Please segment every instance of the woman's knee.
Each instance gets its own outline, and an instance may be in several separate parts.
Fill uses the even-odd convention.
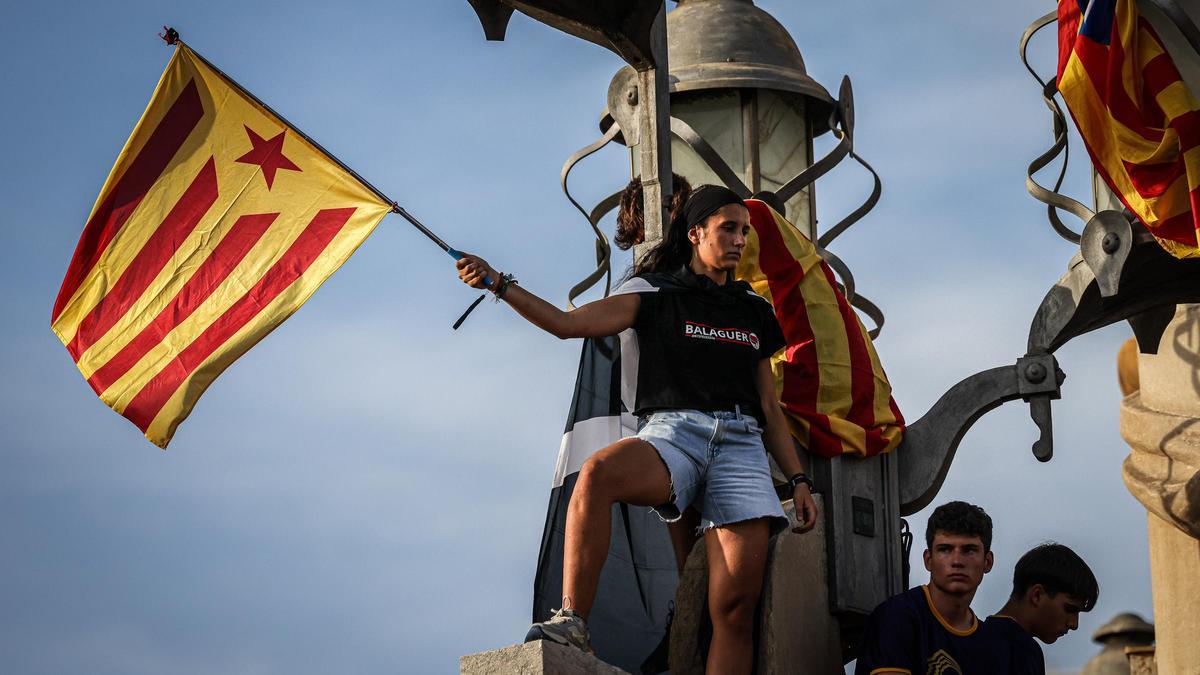
[[[616,477],[612,461],[601,454],[596,454],[585,461],[580,470],[575,489],[575,495],[582,493],[592,498],[608,498],[613,492],[613,483]]]
[[[710,594],[709,609],[712,620],[728,628],[744,630],[748,630],[752,628],[760,596],[754,592],[729,590]]]

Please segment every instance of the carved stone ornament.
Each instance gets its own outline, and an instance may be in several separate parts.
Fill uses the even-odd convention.
[[[1123,401],[1121,407],[1121,433],[1133,450],[1123,465],[1124,480],[1128,489],[1149,511],[1193,538],[1200,539],[1200,305],[1181,306],[1164,332],[1159,353],[1154,355],[1141,354],[1139,373],[1141,388]]]

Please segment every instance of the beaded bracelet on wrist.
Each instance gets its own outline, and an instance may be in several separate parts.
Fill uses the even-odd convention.
[[[499,302],[503,297],[507,291],[508,287],[511,283],[518,283],[513,274],[502,274],[494,292],[495,296],[495,301]]]

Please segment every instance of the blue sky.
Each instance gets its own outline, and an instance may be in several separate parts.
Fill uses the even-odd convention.
[[[528,619],[533,572],[557,448],[571,392],[580,345],[540,334],[505,308],[485,303],[458,333],[448,327],[475,295],[456,282],[449,259],[397,217],[391,217],[301,311],[219,378],[163,453],[96,399],[49,328],[49,310],[93,200],[171,54],[154,33],[170,22],[190,44],[458,247],[477,252],[556,303],[592,268],[590,230],[557,189],[564,158],[593,139],[617,56],[518,15],[504,43],[487,43],[467,2],[240,3],[216,2],[10,3],[0,10],[3,162],[0,227],[0,467],[0,653],[7,673],[195,673],[456,672],[459,655],[516,642]],[[1046,2],[964,3],[761,2],[796,38],[812,75],[831,90],[849,73],[857,96],[857,149],[883,176],[881,204],[833,245],[855,273],[859,290],[883,308],[888,320],[877,346],[906,416],[915,420],[958,379],[1020,357],[1034,310],[1074,251],[1045,224],[1043,209],[1024,193],[1024,166],[1050,143],[1049,115],[1015,54],[1025,24],[1054,6]],[[966,437],[937,502],[960,498],[983,505],[995,518],[997,566],[977,594],[976,610],[988,614],[1003,603],[1015,558],[1041,540],[1056,539],[1080,551],[1100,577],[1101,601],[1076,632],[1045,651],[1051,668],[1075,669],[1097,650],[1087,636],[1117,611],[1151,612],[1144,511],[1122,486],[1115,351],[1131,331],[1121,324],[1078,338],[1057,352],[1068,378],[1055,408],[1056,458],[1042,466],[1028,452],[1037,431],[1019,401],[987,414]],[[870,189],[866,172],[847,164],[817,183],[818,215],[830,224],[856,206]],[[591,204],[629,178],[624,149],[608,148],[576,169],[571,188]],[[1067,191],[1088,195],[1079,146]],[[1039,38],[1034,57],[1051,70],[1053,37]],[[927,512],[912,519],[920,540]]]

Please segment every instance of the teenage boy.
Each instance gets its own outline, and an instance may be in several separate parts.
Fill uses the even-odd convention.
[[[1070,547],[1055,543],[1047,543],[1036,547],[1023,555],[1015,565],[1011,597],[1000,611],[986,620],[985,625],[1002,650],[1008,650],[1009,672],[1015,675],[1045,675],[1044,654],[1034,638],[1050,645],[1068,632],[1077,628],[1079,612],[1091,611],[1098,599],[1098,582],[1088,566]]]
[[[958,675],[996,672],[997,646],[984,632],[970,604],[983,577],[992,567],[992,520],[981,507],[957,501],[938,506],[929,519],[926,531],[927,548],[923,554],[924,565],[930,573],[929,583],[892,597],[878,606],[868,619],[856,666],[856,675],[875,675],[893,673]]]

